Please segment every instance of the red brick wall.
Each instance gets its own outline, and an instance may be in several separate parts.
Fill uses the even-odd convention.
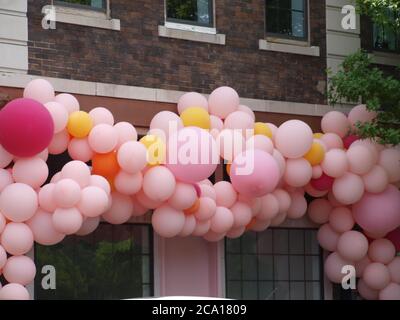
[[[264,0],[216,0],[216,20],[218,32],[226,34],[226,46],[158,37],[158,28],[164,21],[164,0],[111,0],[112,16],[121,20],[121,32],[57,23],[57,30],[42,30],[41,25],[41,7],[51,2],[47,0],[28,0],[29,36],[29,73],[37,75],[138,86],[208,93],[219,85],[229,85],[237,89],[241,96],[252,98],[313,103],[326,103],[325,95],[317,89],[325,86],[326,74],[325,0],[310,0],[310,15],[311,45],[319,46],[321,51],[320,57],[315,57],[258,50],[258,40],[264,37]]]

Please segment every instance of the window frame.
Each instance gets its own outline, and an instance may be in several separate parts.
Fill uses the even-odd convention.
[[[264,30],[267,37],[283,39],[297,41],[301,42],[305,42],[309,41],[309,24],[310,26],[309,19],[310,15],[309,14],[309,0],[303,0],[304,8],[304,33],[304,37],[296,37],[296,36],[279,33],[273,32],[268,31],[267,24],[268,17],[267,16],[268,7],[267,6],[267,1],[269,0],[265,0],[264,3],[264,15],[265,23]]]
[[[215,30],[215,0],[208,0],[209,2],[209,10],[210,22],[209,24],[205,24],[188,20],[171,18],[168,17],[168,12],[167,1],[169,0],[164,0],[164,20],[167,27],[169,23],[171,27],[178,26],[191,26],[200,29],[197,31],[206,32],[208,28],[210,30]],[[215,32],[210,32],[213,33]]]
[[[371,31],[372,41],[372,47],[374,51],[379,52],[387,53],[392,54],[400,54],[400,40],[397,40],[397,43],[394,44],[398,47],[394,49],[395,50],[389,49],[376,47],[375,44],[376,40],[375,42],[376,35],[375,33],[377,28],[382,27],[374,23],[373,22],[371,26],[372,32]],[[400,32],[399,34],[395,34],[395,38],[398,37],[400,37]]]
[[[54,5],[66,7],[74,8],[92,11],[102,12],[107,13],[109,10],[110,4],[110,0],[102,0],[103,6],[103,8],[91,7],[93,6],[76,3],[72,3],[65,1],[60,0],[56,0],[55,2],[54,0]]]

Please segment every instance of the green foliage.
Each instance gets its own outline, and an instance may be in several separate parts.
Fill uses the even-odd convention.
[[[168,0],[167,5],[168,17],[185,20],[196,20],[197,5],[197,1],[192,1],[172,0]]]
[[[397,33],[400,29],[400,0],[356,0],[357,9],[359,13],[370,17],[374,23],[375,23],[386,28],[387,27],[391,29]]]
[[[376,111],[378,115],[373,122],[362,124],[357,124],[357,130],[356,134],[364,138],[375,138],[379,143],[396,145],[400,143],[400,81],[391,76],[387,76],[379,69],[373,66],[371,59],[366,52],[360,51],[347,57],[341,66],[339,71],[334,75],[330,74],[330,82],[328,88],[328,99],[331,104],[347,102],[356,104],[360,101],[365,104],[369,110]]]

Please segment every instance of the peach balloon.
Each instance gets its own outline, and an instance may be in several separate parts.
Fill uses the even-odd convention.
[[[251,137],[246,141],[246,149],[259,149],[264,151],[270,154],[273,154],[274,148],[272,140],[266,136],[262,135],[255,135]]]
[[[147,150],[145,146],[141,143],[136,141],[130,141],[123,144],[118,151],[117,155],[118,163],[123,170],[129,173],[133,174],[138,172],[145,168],[147,164]]]
[[[0,289],[0,300],[30,300],[30,296],[28,290],[23,286],[19,284],[15,283],[9,283]]]
[[[5,227],[7,222],[6,219],[2,213],[0,211],[0,234],[2,233]],[[1,266],[0,268],[1,270]]]
[[[317,165],[312,167],[312,177],[313,179],[317,179],[321,177],[323,173],[322,167],[319,165]]]
[[[363,278],[363,279],[366,285],[372,289],[377,290],[381,290],[383,289],[390,283],[391,279],[389,270],[384,264],[376,262],[374,262],[370,264],[364,269]]]
[[[351,147],[360,146],[367,147],[370,152],[370,157],[372,161],[374,164],[378,162],[379,158],[379,154],[380,152],[378,149],[380,148],[378,144],[374,141],[370,139],[359,139],[352,143]]]
[[[346,152],[349,165],[349,170],[354,173],[359,175],[363,175],[369,172],[375,164],[372,158],[371,153],[367,147],[360,145],[356,145],[350,147]]]
[[[68,235],[73,234],[77,232],[81,227],[83,222],[83,218],[80,212],[75,208],[57,208],[54,213],[52,217],[53,224],[56,231]]]
[[[336,251],[337,246],[340,235],[333,230],[328,223],[320,227],[317,234],[317,238],[318,242],[322,248],[328,251]]]
[[[379,300],[400,300],[400,285],[396,283],[391,283],[379,292]]]
[[[161,236],[166,238],[170,238],[176,236],[183,230],[185,223],[185,214],[181,211],[173,208],[167,205],[163,205],[155,210],[152,216],[152,224],[155,232]]]
[[[211,230],[210,230],[204,235],[204,239],[207,241],[212,242],[218,242],[222,240],[225,237],[226,233],[217,233]]]
[[[230,87],[224,86],[216,89],[211,93],[208,99],[208,103],[209,109],[210,114],[217,116],[222,119],[225,119],[228,115],[232,113],[238,109],[240,100],[239,96],[235,90]]]
[[[358,105],[352,109],[348,115],[348,118],[351,125],[353,129],[355,129],[358,122],[362,123],[369,122],[376,118],[377,114],[376,112],[367,110],[366,105]]]
[[[353,263],[341,257],[337,252],[334,252],[329,255],[325,261],[324,267],[325,273],[327,277],[331,282],[336,283],[341,283],[344,276],[342,272],[342,267],[348,265],[352,265]]]
[[[356,231],[347,231],[341,235],[338,239],[337,244],[337,250],[340,255],[345,259],[352,261],[359,261],[367,254],[368,250],[368,241],[366,237],[360,232]]]
[[[325,146],[326,146],[328,152],[331,149],[343,149],[344,145],[342,140],[337,134],[333,133],[325,133],[320,139]]]
[[[98,153],[104,154],[112,151],[116,148],[118,141],[118,133],[115,128],[111,125],[107,124],[99,124],[94,126],[90,132],[88,138],[88,142],[92,150]]]
[[[84,162],[76,160],[74,160],[64,165],[61,171],[61,177],[64,179],[68,178],[76,181],[83,188],[89,185],[90,181],[90,177],[91,173],[89,168]]]
[[[93,122],[93,126],[95,126],[99,124],[105,124],[113,126],[114,124],[114,118],[111,112],[107,109],[103,107],[96,107],[89,112],[89,116],[90,116]]]
[[[338,178],[344,175],[348,169],[349,165],[348,164],[348,159],[345,151],[338,149],[331,149],[325,154],[325,158],[321,164],[321,168],[322,168],[324,173],[329,176],[333,178]]]
[[[234,228],[227,232],[226,237],[232,239],[236,239],[242,236],[246,230],[246,227],[237,227],[239,228]]]
[[[287,218],[292,219],[299,219],[303,217],[306,213],[307,211],[307,202],[302,192],[295,192],[291,194],[291,200],[292,198],[291,205],[287,212]]]
[[[174,192],[170,198],[168,200],[168,204],[174,208],[178,210],[185,210],[189,208],[194,204],[197,199],[197,195],[196,190],[193,186],[194,185],[178,182],[177,181],[176,186]],[[206,187],[208,186],[203,186]]]
[[[372,262],[369,258],[368,255],[365,255],[363,258],[355,263],[356,275],[359,278],[361,278],[363,275],[365,268]]]
[[[179,234],[180,237],[186,237],[191,235],[194,231],[196,227],[196,218],[192,215],[188,215],[190,216],[185,216],[185,222],[183,228]]]
[[[12,161],[14,156],[12,155],[4,149],[2,145],[0,143],[0,168],[4,168],[8,166],[11,162]]]
[[[390,240],[386,239],[377,239],[372,242],[371,243],[368,251],[368,255],[371,260],[375,262],[379,262],[385,264],[389,264],[394,258],[396,254],[396,249],[394,245]]]
[[[77,209],[86,217],[92,218],[97,217],[104,213],[108,209],[109,203],[109,198],[107,194],[104,190],[99,187],[93,186],[89,186],[82,189],[81,197],[77,205]]]
[[[255,119],[255,115],[253,111],[254,110],[251,110],[248,106],[244,105],[239,105],[238,107],[238,111],[241,111],[247,113],[254,121]]]
[[[216,139],[217,147],[219,151],[220,156],[227,161],[232,162],[235,157],[246,149],[246,143],[244,138],[241,132],[235,130],[229,129],[223,129],[218,135]]]
[[[84,236],[89,234],[96,230],[99,225],[100,221],[100,217],[96,217],[92,218],[86,218],[83,222],[83,223],[81,227],[76,233],[76,235],[80,236]]]
[[[1,244],[8,253],[12,255],[22,255],[28,252],[32,248],[34,239],[33,238],[33,234],[30,228],[24,223],[9,222],[5,227],[1,236]]]
[[[53,197],[53,192],[55,187],[55,183],[50,183],[45,185],[39,190],[38,194],[38,198],[39,206],[43,209],[48,212],[53,212],[57,207]]]
[[[133,196],[132,199],[133,205],[133,209],[132,216],[135,217],[143,216],[145,214],[149,211],[149,209],[145,207],[137,200],[136,196]]]
[[[332,210],[329,216],[329,223],[333,230],[339,233],[343,233],[352,230],[355,224],[355,222],[353,218],[351,210],[346,207],[337,207]]]
[[[216,116],[212,115],[210,115],[210,120],[211,128],[218,131],[218,132],[224,129],[224,124],[222,120]]]
[[[118,142],[116,147],[117,149],[123,144],[126,142],[131,141],[137,141],[138,137],[137,131],[133,125],[127,122],[119,122],[114,125],[114,127],[118,135]]]
[[[48,81],[44,79],[34,79],[27,84],[24,90],[23,95],[24,98],[29,98],[37,101],[43,104],[54,100],[55,98],[55,92],[53,87],[51,83]]]
[[[83,138],[81,139],[77,138],[73,138],[69,143],[68,148],[68,152],[70,156],[73,160],[79,160],[83,162],[87,162],[91,160],[93,156],[93,151],[90,146],[87,138]]]
[[[214,215],[217,207],[216,202],[212,198],[202,197],[199,200],[200,205],[198,209],[194,214],[197,220],[201,221],[205,221],[211,219]]]
[[[273,228],[274,227],[278,226],[284,222],[287,216],[287,213],[285,212],[280,212],[276,217],[271,220],[270,219],[270,224]]]
[[[286,213],[289,208],[291,204],[291,198],[288,192],[282,189],[277,189],[271,193],[275,196],[278,201],[279,205],[279,213]]]
[[[178,115],[173,112],[169,111],[162,111],[158,113],[152,118],[152,119],[150,123],[150,130],[158,129],[159,130],[163,131],[164,134],[166,138],[167,138],[178,130],[184,127],[183,123],[181,119]]]
[[[179,98],[177,106],[178,112],[180,114],[186,109],[190,107],[200,107],[208,111],[208,103],[206,98],[202,95],[196,92],[188,92],[183,95]]]
[[[201,196],[203,197],[207,197],[213,199],[215,202],[217,198],[216,192],[213,185],[200,184]]]
[[[391,277],[391,281],[396,283],[400,284],[400,256],[396,256],[388,265],[389,270]]]
[[[331,191],[329,192],[328,193],[328,200],[333,207],[341,207],[344,205],[338,201],[335,197],[332,191]]]
[[[288,159],[286,163],[286,169],[284,175],[285,182],[289,185],[295,187],[300,187],[304,186],[309,183],[312,177],[312,168],[309,162],[303,158],[297,159]]]
[[[159,207],[163,202],[150,199],[145,193],[142,188],[135,196],[139,203],[143,206],[150,209],[155,209]]]
[[[25,159],[20,159],[16,161],[13,167],[12,172],[13,178],[15,182],[19,183],[23,183],[28,185],[35,189],[39,188],[47,179],[49,171],[48,167],[45,161],[40,158],[23,158]]]
[[[62,179],[56,183],[53,192],[53,198],[56,205],[61,208],[70,208],[75,206],[79,201],[81,197],[81,189],[78,183],[71,179]]]
[[[271,224],[271,220],[263,220],[255,219],[253,223],[252,222],[249,228],[249,229],[257,232],[261,232],[267,229]]]
[[[66,129],[63,130],[55,134],[48,147],[48,150],[49,154],[56,155],[60,154],[66,151],[68,147],[68,145],[70,138],[69,134]]]
[[[80,110],[80,106],[78,101],[73,95],[65,93],[60,93],[62,94],[57,95],[54,100],[64,106],[69,114]]]
[[[36,268],[35,264],[32,259],[26,256],[20,255],[22,256],[13,256],[8,259],[3,269],[3,274],[6,280],[10,283],[17,283],[23,285],[28,285],[33,281],[36,274]]]
[[[95,175],[91,175],[90,180],[90,186],[94,186],[98,187],[102,189],[106,192],[107,195],[110,195],[111,189],[109,182],[103,176]]]
[[[211,222],[210,220],[201,221],[197,220],[195,229],[192,234],[194,236],[203,236],[210,230]]]
[[[252,135],[253,131],[254,123],[254,119],[248,114],[242,111],[237,111],[233,112],[227,116],[224,122],[224,128],[227,129],[232,129],[238,131],[239,129],[242,133],[244,137],[248,137]]]
[[[260,220],[270,220],[275,218],[279,213],[279,202],[276,197],[272,194],[267,194],[261,198],[261,207],[256,217]]]
[[[112,192],[111,197],[112,195],[112,202],[111,206],[102,216],[106,221],[112,224],[121,224],[127,222],[131,218],[133,209],[133,205],[132,198],[126,195],[123,195],[117,192]]]
[[[308,209],[308,215],[311,221],[318,224],[323,224],[328,222],[329,221],[329,217],[331,213],[333,208],[329,201],[325,199],[315,199],[309,204]]]
[[[57,102],[52,101],[45,104],[44,105],[49,112],[52,118],[54,125],[54,133],[57,133],[65,129],[68,121],[68,112],[66,108],[61,104]]]
[[[236,202],[237,198],[237,194],[231,183],[226,181],[220,181],[215,184],[214,187],[216,194],[216,198],[217,196],[216,202],[217,206],[219,206],[229,208]]]
[[[52,213],[47,212],[39,208],[33,217],[25,223],[30,227],[34,237],[34,241],[42,245],[54,245],[60,242],[65,238],[65,234],[58,232],[55,228],[53,224],[52,217]]]
[[[336,199],[340,202],[345,205],[349,205],[358,202],[362,197],[364,193],[364,184],[362,178],[359,176],[349,172],[346,172],[342,177],[335,179],[332,189]]]
[[[377,300],[379,296],[379,290],[376,290],[372,289],[368,286],[367,285],[363,279],[360,279],[357,284],[357,290],[361,297],[367,300]]]
[[[321,121],[321,127],[323,132],[326,133],[333,133],[337,134],[341,138],[345,137],[348,133],[350,129],[350,124],[348,120],[346,115],[340,112],[336,111],[331,111],[326,114],[323,117]]]
[[[389,181],[387,172],[379,165],[375,165],[370,171],[363,176],[362,177],[364,184],[366,192],[375,193],[381,193],[387,188]]]
[[[387,173],[388,174],[389,182],[391,183],[395,183],[399,181],[400,179],[400,150],[392,148],[393,149],[387,149],[383,150],[380,154],[379,161],[379,165],[383,167]]]
[[[230,209],[233,215],[234,221],[233,228],[244,227],[250,222],[253,216],[252,213],[251,207],[247,204],[243,202],[237,201]]]
[[[232,211],[224,207],[218,206],[220,207],[217,207],[214,215],[211,220],[211,225],[210,227],[213,232],[220,233],[225,233],[234,226],[234,217]]]
[[[114,181],[114,185],[116,190],[122,194],[127,195],[133,195],[140,191],[142,187],[143,183],[143,176],[141,172],[140,171],[134,174],[132,174],[122,171],[121,171],[115,176]]]
[[[146,195],[152,200],[156,201],[161,202],[168,200],[173,194],[175,190],[176,185],[176,181],[174,176],[168,168],[161,166],[150,168],[144,175],[143,182],[143,190]]]
[[[274,141],[278,128],[275,124],[271,123],[266,123],[267,127],[271,130],[272,134],[272,140]]]

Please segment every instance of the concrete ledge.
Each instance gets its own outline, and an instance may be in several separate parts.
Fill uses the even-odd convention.
[[[372,61],[377,64],[392,66],[400,66],[400,54],[396,53],[391,53],[376,51],[372,51],[374,52],[368,55],[372,57]]]
[[[200,42],[221,45],[225,45],[226,42],[226,38],[225,34],[216,34],[206,33],[195,31],[184,30],[171,28],[165,26],[159,25],[158,28],[158,35],[161,37],[171,38],[184,40]]]
[[[270,42],[264,39],[260,39],[259,42],[259,49],[262,50],[279,52],[295,54],[311,56],[315,56],[319,57],[320,55],[320,48],[317,46],[303,46],[287,44]]]

